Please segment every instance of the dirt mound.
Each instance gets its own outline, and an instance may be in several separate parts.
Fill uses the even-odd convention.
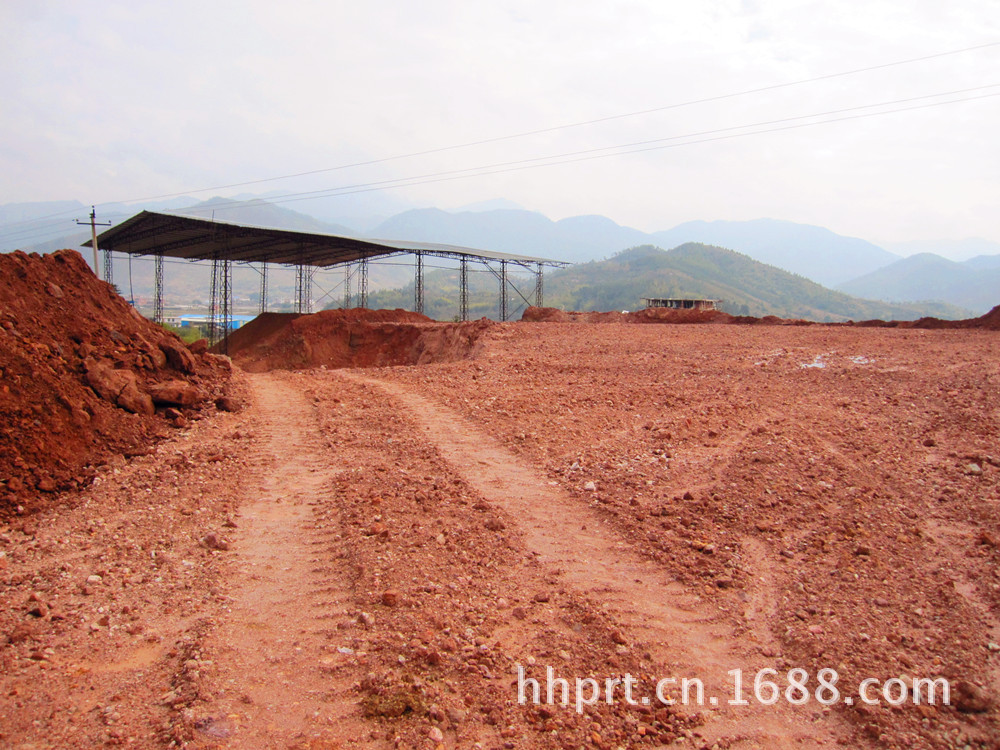
[[[50,493],[86,484],[94,475],[94,467],[113,453],[133,454],[144,451],[152,438],[172,423],[178,427],[221,396],[229,365],[220,357],[193,354],[178,338],[142,317],[107,285],[96,278],[78,252],[65,250],[44,256],[14,252],[0,257],[0,383],[0,514],[21,506],[26,510],[39,507]]]
[[[977,319],[980,323],[980,327],[990,330],[1000,330],[1000,305],[997,305],[984,315]]]
[[[626,314],[614,311],[610,312],[591,312],[565,311],[557,308],[545,307],[527,307],[522,315],[521,322],[564,322],[597,323],[622,322]]]
[[[279,369],[295,370],[322,367],[333,368],[408,365],[461,360],[470,357],[478,351],[480,336],[493,324],[487,320],[463,323],[438,323],[420,314],[399,310],[329,310],[307,315],[271,313],[262,314],[229,337],[228,348],[233,360],[249,372],[260,372]]]
[[[646,308],[628,314],[626,317],[629,322],[640,323],[665,323],[688,324],[719,323],[733,323],[733,317],[719,310]]]
[[[910,328],[935,330],[948,329],[967,329],[1000,330],[1000,304],[985,314],[976,318],[957,320],[944,320],[933,317],[926,317],[913,321],[884,321],[879,319],[862,321],[848,324],[863,327]]]

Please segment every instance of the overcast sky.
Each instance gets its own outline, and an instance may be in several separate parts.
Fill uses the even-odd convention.
[[[667,110],[673,105],[1000,42],[1000,2],[993,0],[840,0],[834,3],[773,0],[640,0],[634,2],[433,0],[173,2],[1,0],[0,16],[0,203],[71,199],[92,203],[133,200],[386,158],[653,109],[660,111],[486,144],[232,189],[227,192],[294,193],[427,175],[656,140],[673,147],[404,187],[391,192],[411,205],[447,208],[502,197],[555,218],[596,212],[648,232],[691,220],[775,218],[824,226],[878,242],[977,236],[1000,242],[1000,45]],[[762,129],[974,97],[988,98],[719,140],[750,124],[788,120]],[[790,119],[879,104],[873,108],[817,118]]]

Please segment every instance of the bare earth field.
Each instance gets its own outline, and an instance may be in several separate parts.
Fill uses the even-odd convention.
[[[101,465],[94,485],[64,494],[62,503],[0,525],[0,745],[6,748],[167,747],[212,748],[815,748],[1000,748],[1000,348],[995,331],[783,326],[516,323],[487,326],[469,360],[415,366],[234,374],[234,388],[248,408],[190,422],[146,454]],[[922,678],[948,679],[952,706],[913,704]],[[545,705],[546,668],[567,681],[570,705]],[[830,706],[817,700],[817,676],[836,669],[839,698]],[[704,685],[704,705],[680,705],[682,677]],[[753,694],[758,673],[783,691],[765,706]],[[634,677],[631,706],[621,684],[607,703],[605,679]],[[808,700],[794,689],[784,693],[790,669],[804,670]],[[879,686],[892,678],[905,698],[897,707],[883,699]],[[542,704],[518,704],[518,665],[528,699],[536,680]],[[868,693],[881,704],[863,704],[857,688],[866,677],[879,681]],[[662,694],[678,703],[665,707],[654,698],[661,678],[676,678]],[[733,705],[735,670],[741,670],[744,705]]]

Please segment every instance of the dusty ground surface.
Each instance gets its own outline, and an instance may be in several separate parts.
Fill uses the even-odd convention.
[[[117,746],[227,748],[442,747],[835,747],[997,748],[1000,617],[1000,350],[993,332],[799,327],[518,324],[493,325],[481,335],[476,359],[413,367],[241,375],[247,409],[193,422],[144,455],[102,466],[94,486],[65,494],[60,509],[44,510],[1,527],[0,745],[18,748]],[[861,678],[948,677],[957,706],[790,705],[762,706],[753,700],[753,675],[766,666],[788,673],[837,669],[841,695],[854,695]],[[595,704],[578,713],[571,707],[517,704],[517,665],[544,687],[547,666],[566,679],[635,676],[635,696],[650,696],[659,677],[699,678],[718,706]],[[733,669],[742,669],[749,706],[731,706]]]

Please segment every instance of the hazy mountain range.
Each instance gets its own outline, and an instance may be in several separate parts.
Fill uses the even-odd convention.
[[[807,280],[856,296],[898,303],[940,301],[980,314],[1000,302],[1000,244],[978,239],[895,245],[894,249],[904,252],[934,248],[963,259],[960,263],[926,252],[906,258],[871,242],[837,234],[825,228],[777,220],[690,222],[652,234],[620,225],[604,216],[580,216],[554,221],[541,214],[515,207],[507,201],[493,201],[466,207],[473,210],[447,211],[431,208],[405,210],[371,225],[346,210],[328,210],[322,218],[248,196],[239,196],[249,202],[234,204],[233,199],[214,198],[203,202],[181,197],[139,206],[102,206],[98,219],[117,222],[145,208],[258,225],[363,237],[438,242],[496,251],[519,253],[581,263],[609,258],[623,249],[649,245],[668,250],[690,242],[729,249]],[[0,249],[22,248],[41,251],[78,246],[89,237],[89,227],[78,227],[74,219],[86,219],[90,208],[75,201],[0,205]],[[404,285],[410,272],[406,267],[374,264],[371,288]],[[183,292],[190,297],[202,283],[204,273],[188,266]],[[141,292],[145,293],[145,273],[139,272]],[[377,210],[368,211],[367,221],[377,219]],[[313,200],[293,205],[315,208]],[[385,201],[379,207],[392,208]]]
[[[900,260],[837,286],[838,290],[860,297],[893,301],[922,300],[939,300],[966,307],[981,313],[1000,303],[1000,255],[981,255],[959,263],[931,253],[921,253]]]
[[[942,303],[893,304],[861,299],[827,288],[805,278],[726,249],[698,243],[685,243],[668,251],[649,245],[627,249],[607,259],[573,265],[546,273],[544,305],[582,311],[633,310],[641,306],[642,297],[692,297],[722,300],[722,309],[732,314],[762,316],[767,315],[827,322],[875,319],[911,319],[931,315],[944,318],[972,317],[970,311]],[[425,310],[432,318],[447,319],[457,315],[458,273],[453,270],[438,270],[424,277]],[[497,316],[498,294],[496,279],[483,273],[470,283],[470,316]],[[409,306],[413,299],[413,281],[400,288],[380,291],[372,295],[373,306],[392,308]],[[532,300],[532,278],[523,277],[513,280],[523,297],[512,291],[511,310],[515,318]]]

